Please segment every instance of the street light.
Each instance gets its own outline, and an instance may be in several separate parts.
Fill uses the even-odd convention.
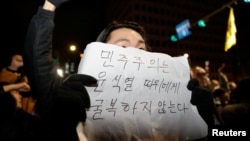
[[[60,77],[64,77],[64,74],[62,69],[60,68],[57,69],[57,73]]]
[[[78,53],[78,49],[76,45],[73,44],[69,46],[69,48],[70,54],[68,59],[65,63],[65,71],[64,69],[65,73],[63,73],[67,75],[75,72],[75,67],[76,67],[75,65],[78,61],[78,56],[79,58]]]
[[[70,45],[69,49],[71,49],[69,50],[73,52],[76,51],[76,46],[74,45]]]

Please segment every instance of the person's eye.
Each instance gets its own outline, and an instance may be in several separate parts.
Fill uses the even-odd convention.
[[[144,48],[139,48],[139,49],[143,50],[147,50]]]

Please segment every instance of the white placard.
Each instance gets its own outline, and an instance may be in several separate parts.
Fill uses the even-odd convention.
[[[86,87],[89,93],[91,100],[91,107],[87,113],[87,120],[84,126],[80,123],[78,133],[84,135],[86,140],[93,141],[106,140],[104,141],[115,140],[122,141],[135,139],[164,141],[167,140],[191,140],[207,136],[207,126],[198,113],[196,107],[190,104],[191,93],[186,87],[190,77],[190,68],[186,57],[172,57],[166,54],[149,52],[132,47],[124,48],[114,45],[97,42],[89,43],[84,51],[84,56],[81,60],[78,69],[78,74],[87,74],[95,77],[98,81],[98,87]]]

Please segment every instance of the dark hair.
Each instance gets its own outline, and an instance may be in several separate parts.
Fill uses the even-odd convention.
[[[12,57],[16,55],[24,56],[23,55],[22,49],[16,48],[12,49],[11,49],[5,52],[8,52],[6,53],[8,58],[6,60],[6,65],[10,65],[12,61]]]
[[[226,89],[222,88],[218,88],[214,90],[213,93],[214,98],[215,97],[219,97],[223,96],[226,91]]]
[[[97,41],[106,43],[108,39],[111,32],[117,29],[122,28],[129,28],[134,30],[140,34],[144,40],[146,47],[147,51],[151,51],[151,47],[148,44],[146,32],[144,28],[145,27],[143,27],[137,23],[136,22],[126,21],[121,22],[115,21],[113,21],[113,22],[106,26],[106,28],[102,30],[102,31],[98,36],[96,40]]]
[[[234,98],[237,100],[250,100],[249,90],[250,84],[250,76],[246,76],[242,78],[239,82],[237,87],[234,92]]]
[[[16,110],[16,101],[14,97],[9,93],[11,92],[8,92],[0,91],[0,113],[1,117],[12,115],[13,115]]]

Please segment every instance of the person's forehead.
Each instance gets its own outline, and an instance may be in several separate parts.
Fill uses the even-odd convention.
[[[126,37],[130,37],[135,38],[139,40],[144,40],[142,36],[136,31],[130,28],[120,28],[113,30],[110,34],[110,39],[117,38]]]
[[[22,58],[22,55],[16,54],[18,55],[14,55],[13,58],[19,60],[23,59]]]
[[[206,72],[205,69],[199,66],[197,66],[196,68],[195,66],[195,71],[198,73],[205,73]]]

